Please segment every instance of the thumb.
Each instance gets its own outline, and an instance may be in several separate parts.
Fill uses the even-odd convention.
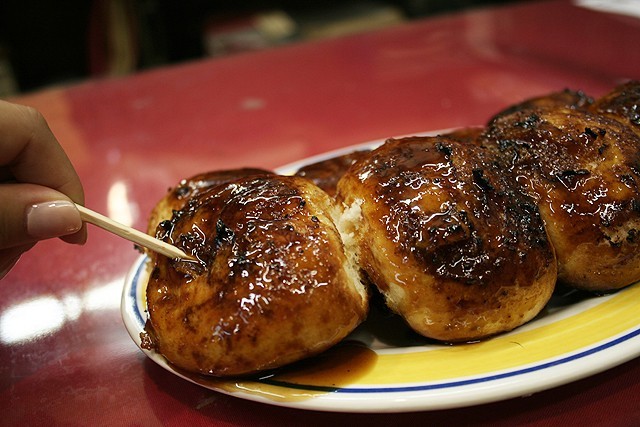
[[[57,237],[63,237],[67,241],[73,243],[83,243],[86,239],[86,229],[83,225],[80,215],[73,202],[64,194],[50,188],[33,184],[22,183],[0,184],[0,249],[14,247],[34,243],[40,240]]]

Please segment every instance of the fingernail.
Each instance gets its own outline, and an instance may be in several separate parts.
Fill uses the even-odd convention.
[[[79,213],[74,204],[68,201],[54,201],[35,204],[29,207],[27,211],[27,231],[29,235],[35,238],[42,239],[62,236],[72,234],[80,230],[82,226],[82,221]]]

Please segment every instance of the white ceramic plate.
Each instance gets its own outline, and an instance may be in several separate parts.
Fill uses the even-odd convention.
[[[640,283],[609,295],[596,297],[574,292],[554,296],[544,311],[534,320],[512,332],[477,343],[451,346],[439,344],[415,335],[395,316],[374,307],[371,317],[353,333],[345,342],[323,355],[260,377],[238,380],[219,380],[183,372],[171,365],[157,352],[141,349],[146,355],[165,369],[185,379],[213,390],[250,400],[303,409],[349,412],[403,412],[468,406],[527,395],[586,377],[623,363],[640,355]],[[148,277],[147,258],[143,255],[133,265],[125,283],[121,307],[124,323],[134,342],[140,347],[146,319],[145,289]],[[290,173],[302,166],[328,157],[379,144],[375,142],[332,152],[281,168],[279,172]]]

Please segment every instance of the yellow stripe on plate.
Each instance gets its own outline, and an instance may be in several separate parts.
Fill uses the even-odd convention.
[[[357,384],[395,384],[412,382],[427,382],[478,375],[522,366],[546,360],[579,350],[596,344],[632,328],[640,323],[640,283],[619,292],[603,303],[564,319],[530,330],[495,337],[479,343],[458,345],[438,349],[396,354],[381,354],[378,358],[375,367],[359,380]]]

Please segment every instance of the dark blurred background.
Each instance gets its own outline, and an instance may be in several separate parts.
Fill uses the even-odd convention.
[[[0,96],[32,91],[43,87],[97,77],[125,75],[140,70],[202,58],[229,55],[307,40],[341,36],[385,27],[405,21],[472,8],[506,3],[515,0],[372,0],[242,1],[187,0],[67,0],[63,2],[28,0],[1,0],[0,5]]]

